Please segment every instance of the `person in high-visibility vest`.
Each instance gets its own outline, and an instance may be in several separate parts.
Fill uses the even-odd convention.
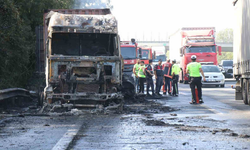
[[[133,72],[135,77],[135,84],[136,94],[139,90],[139,78],[138,73],[140,65],[140,59],[137,59],[137,63],[135,64],[133,68]]]
[[[187,65],[187,69],[186,73],[189,74],[190,78],[190,86],[192,94],[193,99],[191,100],[193,101],[189,103],[192,104],[196,104],[195,85],[196,86],[197,86],[198,93],[199,103],[204,103],[202,99],[202,91],[201,87],[202,87],[200,72],[202,74],[204,82],[205,80],[206,82],[206,79],[204,75],[204,73],[201,67],[201,64],[197,62],[196,61],[196,57],[197,59],[196,55],[192,55],[191,58],[192,62]]]
[[[176,64],[176,60],[173,60],[172,63],[172,77],[173,85],[172,96],[178,96],[179,93],[178,88],[179,74],[181,70],[178,64]]]
[[[144,62],[145,61],[141,61],[138,73],[139,79],[139,87],[140,85],[139,93],[145,94],[144,93],[144,85],[146,78],[146,76],[144,72],[145,67]]]

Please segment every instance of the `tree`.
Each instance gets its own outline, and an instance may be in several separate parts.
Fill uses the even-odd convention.
[[[218,63],[222,62],[220,61],[223,60],[232,60],[233,58],[233,52],[222,52],[222,55],[218,55]]]
[[[71,8],[74,0],[35,0],[0,0],[0,64],[0,89],[14,87],[25,87],[29,78],[30,78],[34,71],[35,65],[35,27],[39,25],[43,25],[43,16],[44,10],[49,9],[64,9]]]
[[[218,32],[216,38],[216,42],[224,42],[228,43],[233,42],[233,29],[229,28],[222,30]]]
[[[0,67],[0,88],[15,87],[23,85],[28,76],[30,72],[28,68],[29,64],[29,54],[31,50],[31,45],[27,38],[30,36],[30,27],[26,26],[20,17],[18,9],[14,6],[14,1],[10,0],[0,0],[0,23],[1,21],[0,28],[0,51],[1,49],[0,58],[1,62]]]

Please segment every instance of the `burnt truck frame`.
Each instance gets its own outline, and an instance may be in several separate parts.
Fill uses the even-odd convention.
[[[102,10],[80,10],[84,12],[74,14],[77,10],[73,10],[73,14],[70,14],[51,11],[46,14],[45,21],[48,31],[45,37],[46,42],[45,47],[45,66],[46,86],[42,94],[41,99],[51,104],[57,101],[66,102],[83,103],[82,101],[106,102],[110,100],[122,101],[123,97],[121,90],[122,86],[122,66],[123,64],[120,49],[120,42],[117,27],[117,21],[107,8]]]

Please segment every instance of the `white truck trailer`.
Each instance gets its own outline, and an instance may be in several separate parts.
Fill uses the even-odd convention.
[[[250,105],[250,56],[250,41],[249,43],[250,35],[250,0],[234,0],[235,13],[235,17],[234,38],[234,45],[233,49],[234,63],[234,77],[235,77],[237,81],[235,89],[235,99],[238,100],[243,100],[245,104],[249,104]]]

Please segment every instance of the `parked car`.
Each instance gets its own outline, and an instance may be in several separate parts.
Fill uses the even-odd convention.
[[[222,60],[219,66],[225,77],[226,78],[233,78],[233,60]]]
[[[225,77],[221,71],[218,66],[214,65],[202,65],[202,69],[204,73],[206,79],[205,83],[202,78],[202,84],[205,85],[215,85],[217,87],[224,87],[225,85]]]

